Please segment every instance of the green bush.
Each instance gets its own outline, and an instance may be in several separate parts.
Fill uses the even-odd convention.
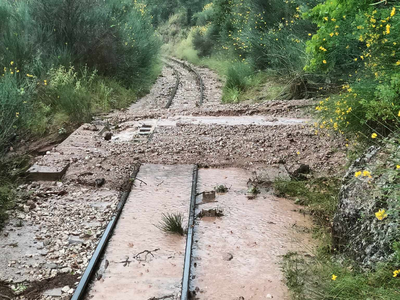
[[[237,63],[232,63],[229,67],[227,71],[226,78],[225,88],[232,89],[236,88],[240,91],[241,91],[245,90],[248,85],[249,79],[249,77],[253,74],[253,70],[251,66],[251,65],[245,63],[239,62],[235,62]]]
[[[90,120],[93,113],[126,106],[134,100],[136,96],[148,91],[160,69],[158,59],[160,42],[151,24],[151,16],[147,13],[145,5],[139,2],[108,0],[103,2],[88,0],[30,0],[14,1],[0,0],[0,61],[6,73],[0,84],[2,97],[0,101],[1,114],[0,149],[4,149],[9,140],[23,127],[26,131],[37,134],[46,132],[52,121],[69,122],[76,124]]]
[[[24,78],[21,79],[19,75],[19,70],[14,67],[14,62],[10,62],[8,67],[4,67],[4,73],[2,77],[0,77],[0,153],[10,144],[19,131],[26,129],[24,128],[32,114],[31,107],[32,92],[34,87],[29,81]]]
[[[209,31],[204,27],[199,27],[201,28],[197,28],[193,31],[192,40],[193,46],[196,51],[197,49],[198,56],[201,57],[210,56],[213,50],[214,44],[215,42],[210,35]]]
[[[397,73],[400,65],[400,55],[397,51],[397,46],[400,42],[400,16],[398,10],[392,5],[379,5],[371,6],[368,1],[351,1],[345,5],[342,1],[338,1],[328,2],[316,7],[309,15],[320,27],[317,34],[308,45],[308,49],[313,56],[308,67],[310,70],[334,73],[333,70],[345,72],[346,77],[342,93],[324,101],[316,108],[321,114],[321,126],[335,129],[342,132],[357,133],[361,132],[364,136],[370,136],[373,132],[385,136],[400,126],[400,104],[398,100],[400,95],[400,78]],[[333,16],[330,20],[327,15]],[[322,10],[326,13],[321,15]]]

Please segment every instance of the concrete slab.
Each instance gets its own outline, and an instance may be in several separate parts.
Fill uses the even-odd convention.
[[[63,177],[67,170],[70,164],[66,162],[65,163],[58,166],[43,166],[35,164],[31,167],[29,168],[27,172],[29,180],[38,181],[54,181],[59,180]]]
[[[109,263],[103,274],[101,279],[95,282],[89,292],[88,299],[96,300],[103,299],[135,300],[154,299],[162,299],[169,295],[168,299],[178,299],[181,291],[181,286],[186,240],[185,236],[164,233],[157,227],[162,219],[164,213],[181,213],[184,217],[183,227],[187,226],[191,192],[193,165],[176,165],[172,166],[156,165],[142,165],[138,177],[147,184],[137,184],[132,190],[105,253],[105,258]],[[145,251],[151,251],[151,254]]]

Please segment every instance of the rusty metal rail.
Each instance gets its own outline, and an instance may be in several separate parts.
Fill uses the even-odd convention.
[[[171,95],[165,107],[167,109],[171,106],[173,99],[174,99],[178,89],[180,82],[180,77],[178,72],[173,66],[169,64],[164,62],[166,66],[167,66],[172,69],[176,78],[176,82],[171,94]]]
[[[198,171],[198,167],[196,164],[193,169],[192,186],[190,204],[189,215],[186,244],[184,266],[182,284],[181,300],[187,300],[189,297],[189,290],[190,274],[192,254],[193,237],[194,231],[195,211],[197,188]]]
[[[200,98],[198,104],[200,107],[203,103],[204,97],[204,84],[201,75],[193,68],[188,64],[184,62],[171,57],[168,57],[169,60],[179,64],[191,72],[194,73],[197,79],[197,82],[199,86],[200,90]]]
[[[140,169],[140,165],[136,165],[130,177],[124,192],[122,194],[118,205],[115,213],[105,230],[100,241],[99,242],[91,259],[79,283],[71,299],[72,300],[79,300],[83,299],[88,285],[95,271],[96,271],[97,265],[106,247],[109,240],[118,221],[122,211],[130,193],[135,179]]]

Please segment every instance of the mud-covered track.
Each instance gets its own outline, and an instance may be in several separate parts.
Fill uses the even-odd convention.
[[[127,200],[138,172],[140,168],[140,165],[136,165],[128,181],[124,191],[123,191],[114,216],[113,216],[105,230],[85,271],[75,291],[71,300],[78,300],[83,299],[88,285],[92,279],[94,272],[95,272],[102,254],[103,254],[109,240],[118,221]]]
[[[194,74],[196,78],[197,85],[199,86],[200,94],[199,100],[197,103],[198,106],[201,106],[203,104],[204,98],[204,84],[201,75],[193,68],[188,64],[184,62],[171,57],[168,57],[167,59],[180,65],[190,72]]]

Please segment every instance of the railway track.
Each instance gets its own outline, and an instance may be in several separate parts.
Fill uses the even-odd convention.
[[[283,278],[279,276],[278,256],[302,246],[305,240],[312,238],[293,228],[310,226],[308,218],[294,211],[295,205],[287,200],[279,201],[261,187],[257,195],[249,194],[249,180],[253,176],[250,172],[240,169],[200,169],[195,165],[177,165],[171,166],[146,164],[141,166],[130,194],[123,196],[116,215],[111,221],[98,246],[92,259],[73,296],[72,300],[87,299],[129,299],[137,300],[178,299],[182,300],[193,299],[207,300],[228,299],[266,299],[267,295],[279,299],[286,299]],[[155,226],[164,213],[180,212],[188,222],[185,237],[165,233]],[[103,266],[105,261],[107,267],[95,276],[98,261],[110,236],[112,236],[103,255]]]
[[[171,94],[165,107],[167,109],[170,107],[179,87],[180,81],[180,77],[178,71],[172,65],[165,62],[164,62],[166,66],[172,69],[174,73],[175,78],[176,76],[176,81],[175,85],[172,90]]]
[[[203,80],[199,72],[198,72],[192,67],[190,65],[183,61],[181,61],[171,57],[168,57],[167,59],[175,63],[180,65],[187,70],[195,75],[197,84],[199,89],[200,93],[199,99],[197,103],[197,106],[201,106],[203,104],[204,100],[204,85]]]

